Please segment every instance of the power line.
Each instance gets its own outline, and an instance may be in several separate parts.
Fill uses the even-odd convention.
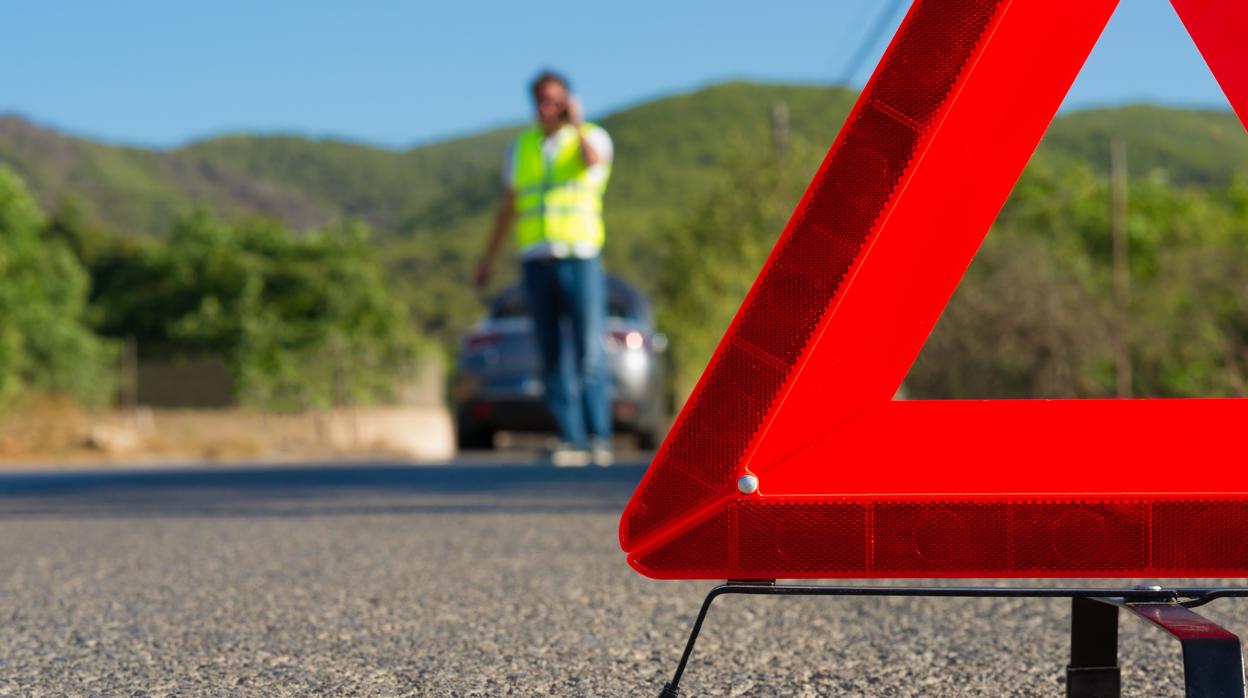
[[[867,34],[866,40],[860,44],[858,49],[851,57],[840,79],[839,84],[848,85],[853,76],[861,69],[862,65],[870,55],[873,49],[890,27],[893,19],[907,0],[892,0],[878,16],[876,22]]]

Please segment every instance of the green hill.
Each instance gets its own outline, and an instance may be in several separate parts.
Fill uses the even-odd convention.
[[[45,129],[15,117],[0,118],[0,163],[13,167],[48,211],[71,199],[85,218],[127,235],[165,235],[178,217],[198,207],[226,217],[256,214],[279,218],[295,229],[309,229],[347,217],[367,222],[393,271],[393,282],[408,300],[424,330],[449,340],[480,311],[465,279],[478,253],[500,188],[498,170],[501,150],[516,129],[503,129],[405,150],[392,150],[339,141],[283,136],[232,135],[209,139],[167,151],[111,146]],[[856,94],[843,88],[729,82],[624,108],[600,119],[616,141],[616,165],[607,203],[608,266],[654,291],[653,261],[685,212],[730,180],[733,172],[754,167],[772,152],[772,108],[783,103],[789,115],[789,154],[783,166],[795,181],[807,181],[838,131]],[[1053,170],[1081,163],[1095,175],[1105,169],[1110,135],[1127,139],[1131,173],[1181,185],[1222,186],[1248,170],[1248,137],[1230,112],[1198,111],[1144,106],[1075,112],[1056,119],[1033,162],[1032,170]]]
[[[1163,172],[1175,184],[1223,185],[1235,175],[1248,173],[1248,135],[1232,111],[1187,110],[1146,105],[1134,105],[1126,107],[1075,112],[1055,119],[1033,161],[1042,159],[1090,162],[1099,172],[1108,169],[1108,151],[1106,145],[1112,136],[1122,137],[1129,146],[1129,169],[1133,178]]]
[[[89,217],[119,231],[138,234],[164,234],[173,218],[197,206],[225,216],[256,213],[282,218],[297,229],[316,226],[344,216],[362,219],[384,235],[408,233],[422,227],[443,227],[489,208],[496,194],[499,153],[515,129],[504,129],[400,151],[337,141],[285,136],[229,135],[169,150],[111,146],[45,129],[15,117],[0,117],[0,161],[20,173],[44,207],[53,208],[65,197],[73,198]],[[600,119],[616,140],[618,165],[610,193],[613,214],[640,220],[663,215],[706,188],[716,171],[739,154],[769,147],[771,109],[778,102],[788,106],[793,139],[826,148],[838,130],[856,94],[840,88],[728,83],[629,107]],[[1131,169],[1136,176],[1163,168],[1175,182],[1217,183],[1226,181],[1248,161],[1248,139],[1232,113],[1134,106],[1072,113],[1058,117],[1041,147],[1038,159],[1105,162],[1104,144],[1111,133],[1123,135],[1131,145]]]

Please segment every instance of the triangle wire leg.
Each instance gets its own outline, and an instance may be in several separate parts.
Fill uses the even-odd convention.
[[[702,604],[673,677],[663,688],[659,698],[679,698],[679,685],[713,601],[723,594],[802,596],[882,596],[996,598],[1046,598],[1063,597],[1072,598],[1071,661],[1067,668],[1067,698],[1119,698],[1122,693],[1118,660],[1118,616],[1122,609],[1166,631],[1179,641],[1183,652],[1186,698],[1247,698],[1240,638],[1191,609],[1220,598],[1248,597],[1248,587],[1200,588],[1163,588],[1159,586],[1140,586],[1125,589],[1018,587],[928,587],[776,585],[775,580],[731,580],[710,590]]]
[[[685,647],[672,679],[665,685],[660,694],[660,698],[679,698],[679,685],[713,601],[721,595],[735,593],[757,593],[773,587],[774,581],[731,581],[715,587],[708,593],[703,602],[693,625]]]
[[[677,698],[679,694],[679,685],[697,640],[706,617],[715,598],[727,591],[726,585],[721,585],[712,589],[705,598],[693,625],[688,639],[680,660],[671,681],[664,685],[659,698]]]

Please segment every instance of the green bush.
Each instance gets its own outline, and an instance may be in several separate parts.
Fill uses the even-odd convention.
[[[100,282],[94,299],[100,310],[101,330],[110,336],[133,338],[141,358],[162,359],[208,355],[224,356],[236,379],[236,392],[242,403],[281,410],[389,400],[415,358],[418,349],[405,308],[388,289],[364,227],[345,224],[297,237],[273,220],[258,219],[228,224],[201,213],[180,219],[167,241],[150,241],[138,246],[118,246],[93,261]]]
[[[113,395],[117,346],[96,336],[86,324],[86,311],[91,279],[72,252],[58,241],[45,236],[45,218],[17,175],[0,165],[0,401],[7,403],[32,391],[70,395],[87,404],[100,404]]]

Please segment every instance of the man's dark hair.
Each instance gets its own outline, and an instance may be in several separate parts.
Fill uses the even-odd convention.
[[[531,94],[536,102],[539,90],[545,85],[552,82],[561,85],[566,91],[571,92],[570,82],[561,74],[551,70],[544,70],[533,79],[530,86]]]

